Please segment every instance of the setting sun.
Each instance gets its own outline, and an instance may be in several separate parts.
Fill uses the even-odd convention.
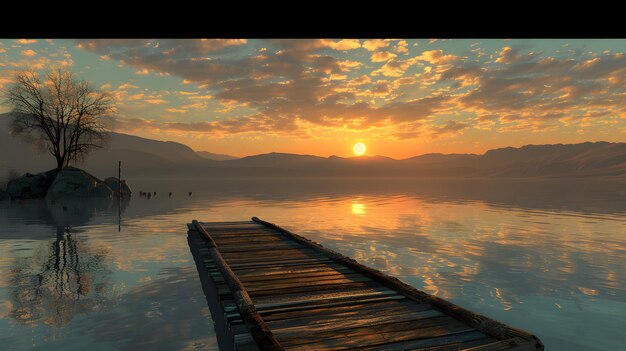
[[[366,150],[366,148],[365,144],[361,143],[358,143],[353,146],[353,151],[355,155],[360,156],[364,154]]]

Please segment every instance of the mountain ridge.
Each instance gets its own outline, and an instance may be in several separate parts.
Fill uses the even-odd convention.
[[[400,159],[377,155],[348,157],[332,156],[326,157],[288,153],[273,152],[237,158],[233,156],[194,150],[182,143],[149,139],[127,134],[112,132],[108,147],[94,151],[86,161],[76,165],[102,177],[109,176],[116,173],[118,160],[122,160],[123,174],[135,177],[170,177],[175,176],[208,177],[382,177],[393,176],[416,177],[626,177],[626,143],[600,141],[571,144],[531,144],[520,147],[506,147],[489,150],[482,154],[453,154],[431,153]],[[52,157],[39,153],[34,146],[11,136],[6,126],[6,120],[0,119],[0,179],[12,169],[20,173],[45,171],[54,167]]]

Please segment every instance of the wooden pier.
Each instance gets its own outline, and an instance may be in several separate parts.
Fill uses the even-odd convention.
[[[543,350],[543,343],[533,335],[472,312],[444,300],[418,290],[396,279],[277,226],[254,217],[252,221],[232,222],[194,222],[188,225],[191,246],[192,239],[198,245],[205,272],[215,284],[226,323],[233,336],[234,348],[241,351],[254,350],[359,350],[363,351],[386,350],[464,350],[485,351],[508,350]]]

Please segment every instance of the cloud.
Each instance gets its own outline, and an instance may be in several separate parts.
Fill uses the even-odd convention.
[[[140,87],[127,83],[124,83],[117,88],[121,90],[132,89],[136,89]]]
[[[534,53],[524,54],[526,55],[521,55],[519,49],[515,49],[509,46],[505,46],[501,51],[498,57],[495,62],[508,64],[522,62],[527,61],[531,59],[536,56]]]
[[[342,39],[344,40],[334,41],[330,41],[328,44],[329,47],[336,50],[351,50],[356,49],[361,47],[360,41],[355,39]]]
[[[22,56],[31,57],[37,55],[37,54],[34,50],[30,49],[26,49],[28,50],[24,50],[21,52]]]
[[[388,77],[399,77],[403,76],[406,71],[413,63],[411,60],[390,60],[377,70],[372,73],[373,75],[377,75],[381,74]]]
[[[348,84],[352,86],[356,86],[366,84],[371,82],[371,81],[370,77],[366,75],[362,75],[362,76],[352,79]]]
[[[395,51],[399,53],[406,54],[409,52],[408,48],[408,44],[406,40],[401,40],[396,44]]]
[[[186,113],[187,111],[186,109],[176,108],[166,108],[167,113],[168,112],[177,113]]]
[[[19,39],[15,42],[21,45],[26,45],[33,44],[37,42],[37,40],[33,39]]]
[[[280,39],[247,41],[231,40],[81,40],[76,43],[80,48],[108,57],[142,74],[166,75],[180,78],[190,91],[175,94],[182,102],[162,110],[171,113],[194,112],[194,118],[205,118],[208,122],[152,122],[151,128],[168,128],[180,132],[209,133],[216,136],[244,133],[268,133],[307,137],[311,129],[374,131],[400,138],[427,138],[452,137],[472,128],[506,131],[541,130],[568,125],[586,125],[626,116],[626,59],[623,53],[590,54],[582,52],[551,56],[513,45],[502,48],[497,55],[488,55],[468,44],[467,51],[426,50],[417,55],[407,55],[410,42],[406,40],[382,40]],[[163,104],[167,102],[160,94],[129,94],[126,99],[136,104]],[[468,115],[461,121],[443,123],[454,112]]]
[[[153,104],[157,105],[167,103],[167,100],[161,99],[148,99],[144,100],[146,103]]]
[[[375,51],[379,49],[388,47],[390,45],[387,41],[379,39],[376,39],[372,40],[367,40],[363,43],[362,47],[369,51]]]
[[[429,51],[425,51],[415,58],[417,60],[425,61],[431,64],[437,65],[438,64],[446,64],[454,61],[458,58],[453,55],[444,55],[442,50],[431,50]]]
[[[397,57],[397,55],[389,52],[384,51],[386,52],[375,52],[371,57],[371,61],[374,62],[385,62]]]

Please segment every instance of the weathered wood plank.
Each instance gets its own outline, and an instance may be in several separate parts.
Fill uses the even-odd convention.
[[[285,271],[275,274],[262,274],[264,275],[253,274],[245,276],[239,275],[240,280],[245,283],[248,282],[264,282],[268,285],[272,281],[278,281],[304,278],[313,279],[317,279],[333,277],[350,277],[360,275],[347,269],[342,271],[340,271],[333,269],[321,269],[317,270],[299,270]],[[273,273],[271,272],[263,272],[266,273]]]
[[[333,319],[322,319],[310,321],[304,324],[282,327],[275,325],[269,325],[277,339],[280,341],[287,337],[299,335],[305,333],[335,332],[345,329],[353,329],[363,327],[371,327],[385,324],[407,322],[418,320],[444,316],[441,312],[434,310],[426,310],[426,311],[390,314],[378,314],[374,316],[364,317],[357,319],[346,319],[343,315]]]
[[[350,351],[404,351],[408,350],[433,351],[448,351],[467,350],[473,347],[493,342],[495,339],[486,337],[482,332],[475,331],[466,332],[432,338],[420,338],[392,343],[353,348],[347,349]]]
[[[351,305],[342,306],[324,307],[301,311],[281,312],[266,314],[262,317],[269,326],[276,327],[287,326],[295,324],[301,324],[314,323],[319,320],[342,317],[348,319],[356,319],[364,317],[370,317],[373,315],[386,315],[406,313],[426,311],[432,309],[428,306],[413,303],[409,300],[389,300],[389,301],[362,303]]]
[[[251,276],[280,275],[287,275],[292,273],[300,273],[313,272],[317,270],[322,271],[335,270],[341,272],[354,272],[352,269],[330,262],[328,263],[323,263],[311,265],[306,265],[298,266],[298,265],[271,267],[264,268],[260,270],[254,268],[244,269],[238,269],[238,276],[241,277]]]
[[[387,289],[350,289],[336,293],[306,294],[297,294],[280,296],[279,298],[273,297],[264,297],[255,299],[255,303],[259,311],[272,308],[302,305],[321,305],[327,303],[358,300],[368,298],[399,295],[395,291]]]
[[[362,283],[366,286],[375,286],[375,283],[371,283],[369,278],[356,275],[352,276],[338,275],[328,275],[326,276],[315,276],[307,278],[307,277],[289,279],[269,280],[270,281],[262,280],[258,280],[250,282],[242,280],[245,286],[253,290],[276,290],[284,288],[300,287],[304,287],[320,285],[346,284],[351,283]]]
[[[365,304],[375,302],[382,302],[398,300],[406,300],[406,297],[399,295],[376,295],[369,297],[360,296],[359,298],[327,301],[329,300],[312,301],[307,304],[300,304],[272,307],[268,307],[258,312],[262,315],[266,315],[279,312],[294,312],[311,310],[321,308],[330,308]]]
[[[406,322],[392,323],[370,327],[363,327],[351,329],[338,329],[311,334],[306,332],[295,335],[282,336],[279,341],[283,347],[289,350],[341,350],[355,347],[390,343],[419,338],[429,338],[454,334],[474,330],[463,323],[446,316]]]
[[[251,268],[260,269],[274,267],[286,267],[290,266],[299,265],[303,266],[308,264],[313,265],[323,263],[328,263],[333,261],[331,259],[323,258],[318,259],[314,258],[300,258],[296,259],[289,259],[277,261],[267,262],[259,262],[230,264],[231,268],[235,269],[242,268]]]
[[[466,349],[469,351],[499,351],[506,350],[517,351],[536,350],[536,348],[530,343],[528,341],[521,338],[513,338],[513,339],[494,341],[490,343],[483,345],[470,348]]]
[[[314,285],[303,287],[297,286],[278,289],[263,289],[249,292],[253,300],[265,297],[277,297],[302,293],[317,293],[332,292],[336,294],[342,291],[350,290],[360,288],[367,288],[369,284],[362,282],[347,282],[343,283],[338,283],[319,285]]]

